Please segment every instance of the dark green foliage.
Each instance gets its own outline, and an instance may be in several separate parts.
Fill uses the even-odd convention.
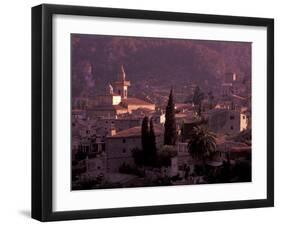
[[[141,134],[142,148],[142,149],[146,154],[146,156],[149,150],[150,140],[149,124],[148,126],[149,121],[147,116],[145,116],[142,122]]]
[[[134,149],[133,152],[133,156],[136,164],[140,166],[145,165],[150,166],[154,166],[155,164],[157,152],[156,141],[153,122],[152,118],[150,119],[150,123],[147,116],[145,116],[142,122],[141,139],[142,137],[142,150]]]
[[[177,137],[176,130],[175,110],[175,109],[173,97],[173,89],[171,89],[168,102],[166,109],[165,116],[165,121],[164,128],[165,126],[164,137],[164,144],[167,145],[175,145]]]
[[[172,146],[164,145],[162,149],[157,153],[157,159],[156,166],[158,167],[162,167],[162,166],[166,167],[171,166],[171,158],[175,157],[177,155],[177,151],[175,150],[174,146]]]
[[[108,79],[112,80],[116,78],[116,74],[120,64],[125,64],[125,68],[134,82],[142,82],[149,79],[152,75],[156,76],[160,86],[161,82],[165,84],[169,81],[173,82],[184,81],[188,79],[197,81],[201,85],[206,79],[210,82],[215,82],[219,79],[222,79],[226,71],[234,71],[239,74],[246,75],[246,81],[250,79],[251,71],[251,43],[211,41],[153,38],[109,36],[76,34],[71,37],[72,49],[72,89],[74,96],[82,96],[83,93],[87,93],[100,88],[103,89],[103,84],[108,84]],[[98,84],[93,90],[94,83]],[[86,70],[91,66],[92,70]],[[98,76],[104,74],[109,76]],[[173,74],[173,79],[170,78]]]
[[[144,166],[145,164],[145,158],[144,151],[140,150],[142,149],[134,148],[132,151],[133,156],[135,164],[138,166]]]
[[[193,130],[192,135],[188,146],[189,152],[194,159],[200,160],[204,162],[209,156],[210,158],[212,154],[216,152],[216,144],[215,135],[209,131],[206,127],[201,126],[197,126],[193,128]]]
[[[156,138],[155,135],[153,121],[151,117],[150,122],[149,139],[149,150],[148,155],[149,161],[151,164],[152,165],[155,160],[157,152],[156,142]]]

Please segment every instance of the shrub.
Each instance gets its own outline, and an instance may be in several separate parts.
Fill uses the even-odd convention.
[[[177,151],[175,150],[174,146],[166,145],[164,145],[161,150],[157,153],[157,157],[156,164],[154,164],[158,167],[162,167],[162,166],[166,167],[171,166],[171,158],[175,157],[177,155]]]

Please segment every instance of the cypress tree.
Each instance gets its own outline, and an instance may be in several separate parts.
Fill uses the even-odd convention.
[[[168,102],[166,109],[165,116],[165,120],[164,129],[165,127],[164,136],[164,144],[167,145],[175,145],[176,139],[177,138],[176,131],[176,127],[175,112],[175,108],[173,98],[173,89],[171,89]]]
[[[155,160],[157,150],[156,145],[156,139],[155,135],[154,126],[152,118],[150,120],[150,124],[149,137],[150,142],[149,147],[150,151],[149,154],[152,160],[153,161]],[[152,161],[152,165],[153,163]]]
[[[195,106],[196,111],[199,117],[200,115],[201,117],[202,106],[202,102],[204,98],[204,94],[201,90],[199,86],[196,86],[195,91],[194,89],[193,100],[192,98],[193,103]]]
[[[149,147],[149,133],[148,118],[146,115],[143,119],[142,124],[141,133],[142,149],[145,155],[148,151]]]

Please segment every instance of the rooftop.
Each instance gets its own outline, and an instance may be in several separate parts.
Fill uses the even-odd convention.
[[[102,111],[115,110],[127,110],[127,109],[119,105],[107,105],[103,106],[96,106],[93,108],[89,110],[98,110]]]
[[[132,97],[128,97],[127,99],[123,99],[122,102],[123,104],[128,105],[154,105],[154,104],[140,99]]]
[[[124,130],[121,131],[112,136],[108,136],[108,138],[115,138],[132,137],[140,137],[141,135],[141,126],[136,126],[138,127],[134,127]],[[161,136],[159,135],[163,134],[163,127],[159,125],[154,125],[154,131],[156,136]]]

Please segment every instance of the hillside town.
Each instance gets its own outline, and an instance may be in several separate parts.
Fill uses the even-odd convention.
[[[225,77],[219,86],[206,90],[194,83],[188,83],[180,84],[176,87],[168,84],[164,88],[143,80],[144,88],[148,90],[145,94],[136,88],[131,92],[130,88],[133,84],[132,76],[126,74],[126,69],[122,64],[113,81],[109,81],[105,87],[103,93],[92,96],[72,98],[72,190],[109,188],[204,184],[217,183],[247,182],[251,181],[251,89],[250,84],[243,82],[239,75],[234,72],[225,73]]]

